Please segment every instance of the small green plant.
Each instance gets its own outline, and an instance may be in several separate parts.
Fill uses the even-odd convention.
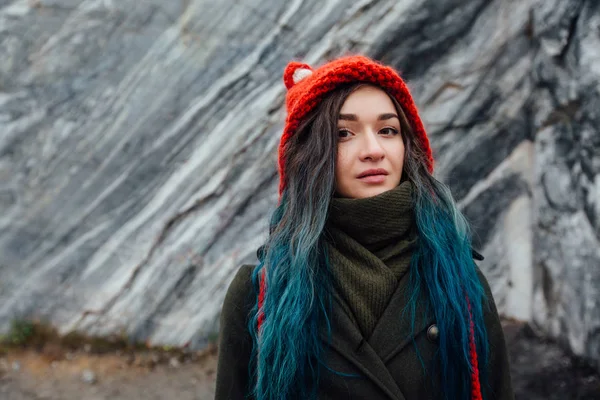
[[[170,345],[152,345],[148,342],[141,342],[133,340],[128,336],[126,330],[122,329],[114,334],[105,336],[89,336],[81,332],[72,331],[63,335],[59,334],[56,328],[49,324],[38,320],[14,319],[11,323],[9,330],[5,335],[0,335],[0,354],[5,354],[15,349],[29,348],[40,351],[51,342],[66,350],[76,351],[88,347],[90,352],[94,354],[103,354],[115,351],[137,352],[153,351],[174,356],[182,356],[186,353],[185,349]],[[219,333],[211,333],[207,339],[211,342],[216,342]]]
[[[21,319],[16,319],[11,322],[9,330],[5,335],[0,336],[0,344],[3,347],[14,347],[35,346],[44,343],[57,336],[56,330],[50,326],[41,322]]]
[[[20,346],[25,346],[34,335],[36,330],[33,322],[24,320],[13,320],[8,334],[4,340],[7,345]]]

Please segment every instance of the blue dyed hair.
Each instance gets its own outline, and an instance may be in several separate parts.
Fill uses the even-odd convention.
[[[323,359],[323,344],[319,333],[322,328],[331,336],[328,316],[331,311],[330,269],[323,232],[331,199],[335,189],[335,160],[337,156],[337,122],[340,110],[347,96],[363,84],[346,85],[329,94],[305,119],[284,149],[286,176],[285,188],[270,220],[270,233],[253,274],[253,280],[257,295],[261,274],[266,271],[266,291],[262,310],[265,316],[259,333],[257,327],[259,314],[258,303],[254,306],[248,328],[253,338],[252,362],[249,368],[252,385],[250,394],[258,400],[301,398],[316,398]],[[417,299],[421,290],[426,291],[439,331],[439,349],[434,360],[436,373],[430,377],[439,376],[439,393],[446,399],[470,399],[471,363],[469,353],[469,310],[466,298],[470,298],[482,387],[486,387],[486,367],[489,352],[483,314],[485,296],[471,254],[471,234],[465,218],[457,208],[449,190],[427,171],[424,154],[411,134],[411,128],[399,104],[391,95],[400,116],[406,155],[402,178],[414,183],[414,204],[419,239],[410,266],[411,289],[407,305],[414,326]]]
[[[425,290],[430,303],[429,308],[433,314],[440,332],[439,339],[439,349],[433,361],[431,377],[440,376],[440,392],[443,399],[470,399],[472,367],[469,350],[469,322],[471,317],[474,324],[474,333],[478,360],[480,379],[483,388],[487,387],[487,367],[489,356],[489,350],[483,312],[488,303],[473,261],[469,226],[463,215],[457,208],[448,188],[433,178],[429,178],[428,184],[415,185],[415,205],[416,223],[419,234],[419,244],[411,259],[411,296],[408,302],[413,322],[416,311],[416,301],[421,290]],[[486,395],[482,393],[484,400]]]
[[[323,101],[318,108],[307,118],[284,148],[287,176],[286,186],[271,219],[269,237],[253,274],[253,282],[257,288],[261,274],[266,271],[266,292],[262,310],[266,317],[257,334],[258,306],[254,307],[249,326],[253,339],[253,356],[254,364],[249,367],[254,383],[252,393],[257,400],[299,398],[306,399],[316,397],[322,360],[322,343],[319,333],[321,327],[329,327],[328,315],[331,308],[329,265],[323,232],[334,187],[335,175],[334,156],[337,142],[337,125],[331,125],[331,115],[337,116],[343,100],[336,96]]]

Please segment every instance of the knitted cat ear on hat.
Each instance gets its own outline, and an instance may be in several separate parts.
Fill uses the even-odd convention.
[[[313,73],[313,69],[307,64],[293,61],[286,66],[284,73],[284,82],[287,89],[290,89],[296,84],[303,79],[309,76]]]
[[[351,55],[338,58],[314,69],[310,65],[295,61],[289,62],[284,71],[283,78],[287,91],[286,100],[287,116],[283,133],[279,144],[278,165],[280,178],[279,186],[280,197],[286,185],[285,164],[285,145],[288,139],[294,134],[303,118],[329,93],[342,84],[353,82],[362,82],[369,83],[382,87],[386,92],[397,100],[406,116],[419,145],[426,156],[427,169],[432,173],[434,165],[432,153],[427,135],[415,104],[407,86],[398,73],[392,68],[362,55]]]

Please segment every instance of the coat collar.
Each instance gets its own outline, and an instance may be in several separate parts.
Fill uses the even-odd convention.
[[[416,303],[414,329],[411,325],[412,314],[410,309],[405,307],[408,303],[408,299],[410,295],[410,277],[406,276],[400,283],[383,314],[376,325],[368,341],[385,364],[408,345],[410,345],[414,337],[433,323],[434,319],[426,306],[429,302],[424,287],[419,291]]]
[[[331,325],[332,338],[328,337],[326,328],[321,329],[321,338],[341,355],[354,365],[369,379],[382,389],[391,400],[406,400],[397,384],[388,370],[386,363],[408,345],[414,336],[426,328],[433,320],[425,316],[426,293],[421,291],[416,312],[414,334],[411,335],[410,310],[408,310],[402,319],[402,311],[406,301],[408,286],[408,279],[402,279],[382,316],[378,322],[370,338],[364,338],[344,301],[338,294],[334,293],[333,309],[329,317]]]

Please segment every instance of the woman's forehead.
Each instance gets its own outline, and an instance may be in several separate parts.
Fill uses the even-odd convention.
[[[398,118],[395,106],[387,93],[381,89],[373,86],[362,86],[350,94],[344,102],[340,110],[340,119],[350,121],[362,121],[360,120],[371,121],[386,120],[394,117]]]

